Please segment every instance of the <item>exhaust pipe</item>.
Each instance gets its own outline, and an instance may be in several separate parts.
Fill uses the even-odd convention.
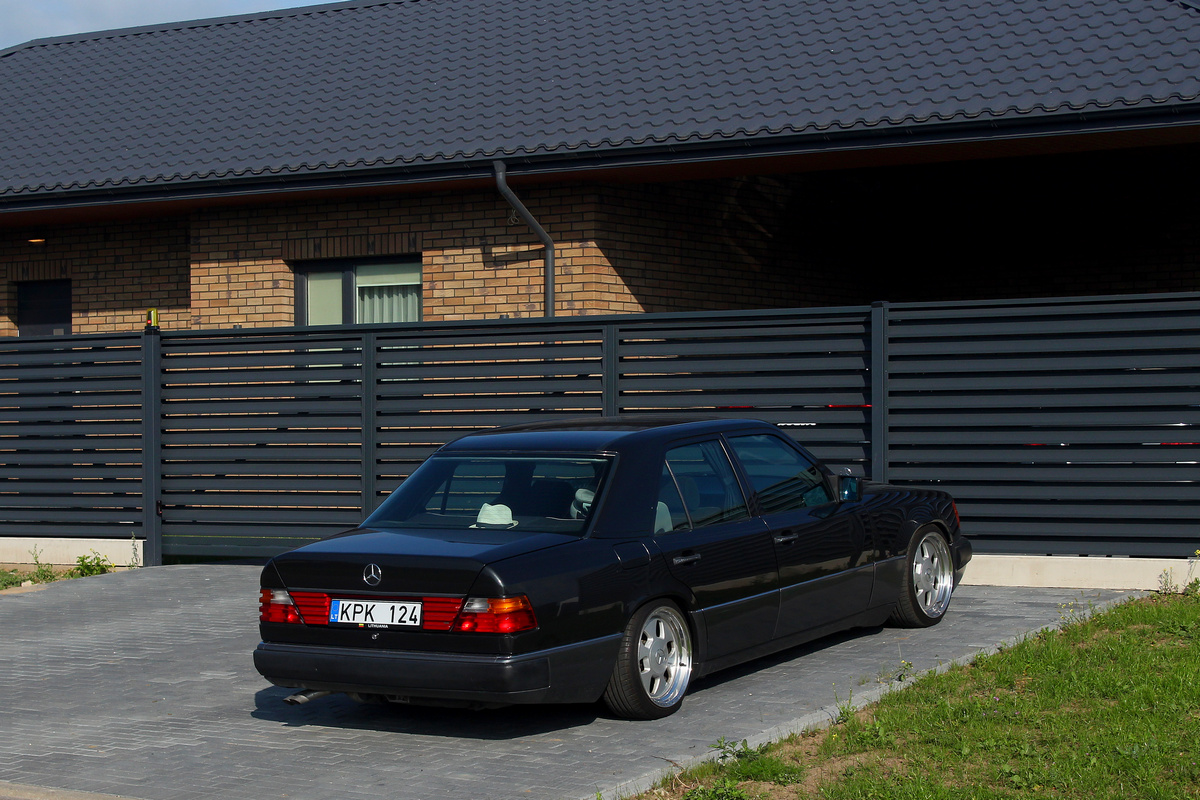
[[[312,700],[324,697],[333,693],[327,690],[304,690],[284,698],[282,702],[292,705],[299,705],[307,703]]]

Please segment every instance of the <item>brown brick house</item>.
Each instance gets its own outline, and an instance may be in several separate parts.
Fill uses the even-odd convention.
[[[6,154],[0,173],[0,335],[136,330],[153,307],[166,330],[542,316],[543,245],[496,188],[495,161],[504,161],[515,192],[554,240],[556,315],[829,305],[895,300],[1108,294],[1200,290],[1196,195],[1172,192],[1197,178],[1200,12],[1179,2],[941,4],[670,1],[659,3],[359,2],[41,40],[0,52],[0,102]]]

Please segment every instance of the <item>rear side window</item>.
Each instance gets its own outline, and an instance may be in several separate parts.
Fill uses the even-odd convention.
[[[832,499],[823,475],[816,465],[795,448],[774,436],[764,434],[732,437],[728,440],[756,493],[763,513],[776,513],[830,503]]]
[[[670,450],[666,455],[661,477],[659,499],[655,527],[656,533],[702,527],[708,525],[749,518],[746,502],[732,467],[720,443],[715,440],[688,445]]]

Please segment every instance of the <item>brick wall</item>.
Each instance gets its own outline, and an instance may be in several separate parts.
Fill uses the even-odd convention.
[[[603,186],[597,224],[598,249],[604,256],[609,272],[601,288],[607,303],[622,305],[621,310],[646,312],[802,306],[826,304],[825,281],[800,279],[798,253],[791,249],[786,216],[791,189],[786,182],[774,178],[760,177],[631,186]]]
[[[1166,178],[1189,185],[1199,175],[1195,149],[1171,150],[636,185],[515,186],[515,190],[557,243],[556,315],[860,304],[883,299],[896,301],[1042,297],[1170,291],[1200,291],[1200,199],[1164,191]],[[326,259],[421,255],[423,272],[422,315],[426,321],[542,316],[543,264],[541,244],[493,188],[466,193],[430,193],[274,206],[212,209],[177,218],[0,232],[0,335],[15,335],[15,284],[23,280],[71,279],[75,333],[139,329],[147,307],[157,307],[165,329],[292,325],[295,321],[295,267]]]
[[[45,230],[4,231],[0,239],[0,335],[16,335],[16,284],[22,281],[70,279],[72,283],[72,329],[75,334],[138,330],[144,325],[146,308],[159,308],[161,324],[171,327],[186,326],[189,306],[187,233],[187,220],[167,219],[104,225],[71,226]],[[35,245],[27,240],[38,236],[46,241]]]
[[[491,189],[467,194],[443,193],[273,207],[244,207],[199,211],[185,218],[56,230],[45,245],[27,244],[24,231],[3,238],[0,334],[15,334],[12,282],[60,277],[73,279],[76,333],[137,329],[148,306],[160,308],[160,324],[166,329],[248,327],[295,324],[295,266],[316,260],[421,254],[423,274],[423,318],[431,321],[543,315],[543,255],[541,243],[497,193]],[[748,243],[763,213],[779,215],[779,186],[741,181],[709,181],[648,187],[620,186],[517,187],[521,198],[556,241],[556,315],[770,306],[792,302],[778,280],[780,269],[770,258],[773,244]],[[715,196],[722,205],[707,208]]]
[[[193,327],[206,327],[262,316],[255,324],[292,324],[294,317],[294,267],[317,260],[421,255],[423,276],[422,317],[431,321],[543,315],[543,261],[541,244],[522,221],[510,221],[510,209],[495,191],[465,194],[439,193],[260,209],[238,209],[198,214],[192,224]],[[599,310],[591,300],[586,277],[588,265],[595,261],[595,247],[586,237],[594,200],[583,190],[541,189],[523,193],[527,204],[557,240],[557,314]]]

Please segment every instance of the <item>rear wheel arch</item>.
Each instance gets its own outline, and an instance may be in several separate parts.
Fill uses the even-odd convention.
[[[702,622],[702,613],[693,594],[677,591],[663,591],[657,594],[643,596],[627,604],[628,611],[624,619],[626,625],[636,614],[647,606],[657,602],[672,602],[682,613],[688,625],[693,647],[693,659],[696,664],[702,663],[707,644],[707,639]]]
[[[676,598],[661,595],[637,606],[628,618],[608,684],[603,695],[604,702],[615,715],[631,719],[658,719],[676,712],[682,704],[695,670],[696,659],[695,634],[698,627],[694,618]]]

